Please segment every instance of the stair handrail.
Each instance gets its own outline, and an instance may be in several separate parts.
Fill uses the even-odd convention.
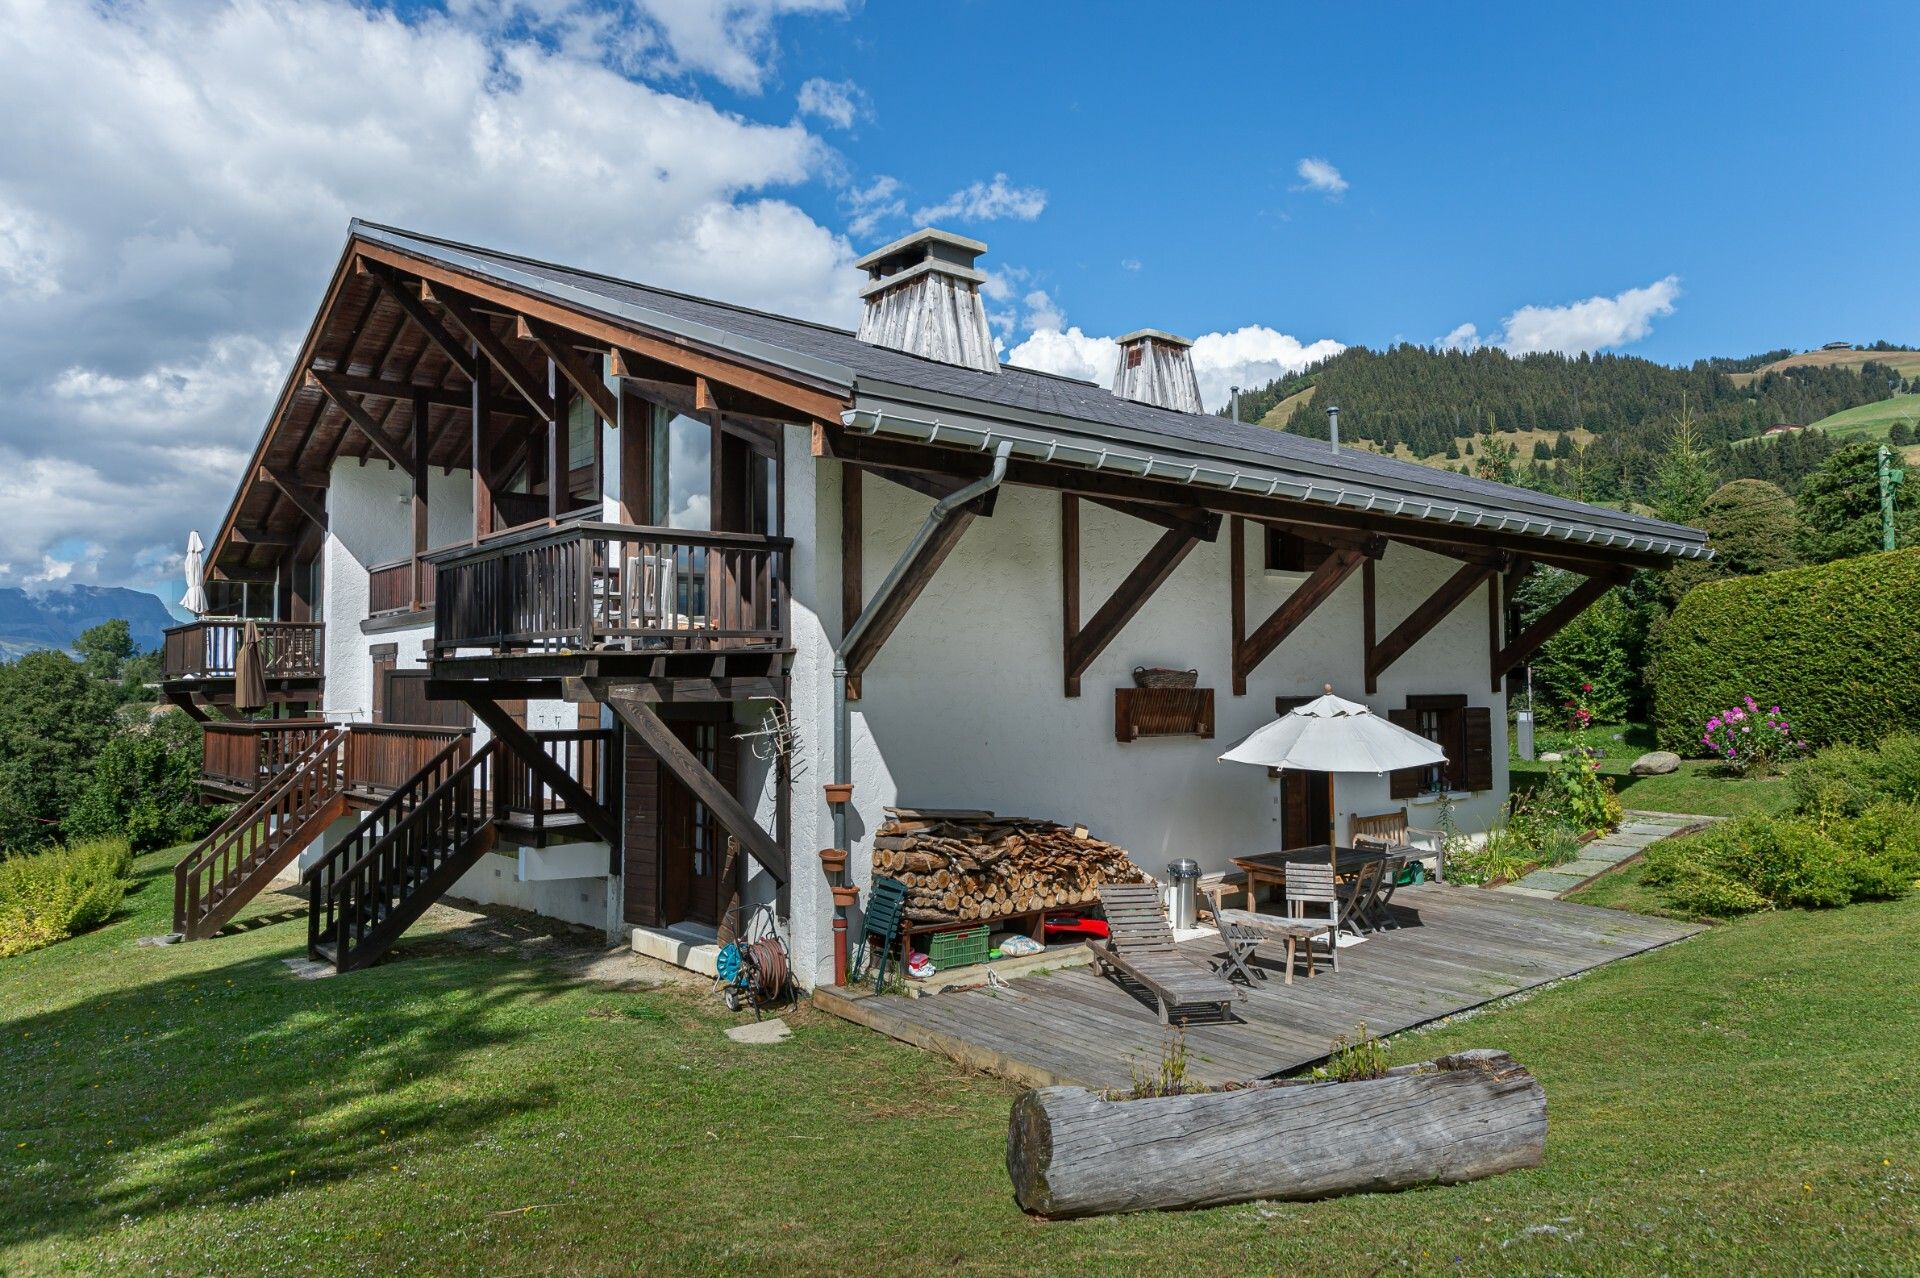
[[[187,917],[189,889],[196,876],[237,838],[260,821],[264,811],[271,808],[324,755],[337,751],[346,739],[346,725],[333,725],[331,730],[318,736],[265,785],[255,790],[174,866],[175,888],[174,924],[176,931],[187,932],[190,921]],[[204,891],[196,899],[207,900]]]
[[[428,801],[445,789],[458,783],[462,776],[474,771],[483,760],[495,754],[496,740],[490,740],[478,750],[474,751],[440,781],[424,792],[411,808],[389,827],[361,854],[337,873],[326,889],[331,894],[334,884],[353,875],[382,852],[428,810]],[[403,788],[410,788],[426,774],[438,766],[454,746],[449,746],[415,774]],[[381,809],[374,809],[362,823],[362,829],[371,824]],[[466,738],[452,745],[466,744]],[[395,789],[395,797],[402,793],[402,789]],[[340,847],[348,846],[344,840]]]

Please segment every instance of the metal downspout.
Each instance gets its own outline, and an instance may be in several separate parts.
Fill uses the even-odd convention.
[[[996,448],[990,473],[937,501],[905,551],[897,559],[876,592],[835,647],[833,667],[835,736],[832,783],[843,788],[851,784],[851,712],[847,694],[848,676],[845,654],[870,627],[880,610],[897,591],[908,566],[937,530],[955,511],[998,487],[1006,476],[1013,442],[1003,440]],[[847,842],[849,798],[832,803],[834,847],[849,854],[848,867],[842,870],[843,883],[851,881],[850,849]],[[836,916],[836,978],[844,984],[846,908],[839,907]]]

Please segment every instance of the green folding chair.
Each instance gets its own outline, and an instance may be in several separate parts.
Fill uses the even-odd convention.
[[[869,892],[862,920],[862,937],[851,981],[858,982],[873,945],[878,944],[879,959],[874,979],[875,993],[884,989],[888,968],[892,960],[903,923],[907,891],[906,885],[899,880],[876,875]]]

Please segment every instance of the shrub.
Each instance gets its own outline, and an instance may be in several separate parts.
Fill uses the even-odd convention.
[[[1688,592],[1661,630],[1653,662],[1656,728],[1662,748],[1699,756],[1701,723],[1751,694],[1767,705],[1793,706],[1797,736],[1818,748],[1838,742],[1867,743],[1920,720],[1920,629],[1911,620],[1920,614],[1920,548],[1859,557],[1816,566],[1704,584]]]
[[[1826,819],[1857,816],[1876,801],[1888,799],[1907,804],[1920,803],[1920,733],[1896,733],[1885,738],[1875,750],[1845,745],[1831,746],[1796,766],[1788,776],[1796,812]]]
[[[1904,895],[1920,875],[1920,809],[1885,802],[1867,810],[1860,818],[1819,824],[1804,818],[1748,817],[1693,836],[1665,841],[1649,848],[1642,882],[1660,890],[1675,905],[1698,914],[1727,916],[1774,908],[1823,908]]]
[[[124,838],[94,840],[36,854],[16,856],[0,862],[0,958],[6,958],[57,942],[106,921],[121,901],[128,885],[132,854]]]

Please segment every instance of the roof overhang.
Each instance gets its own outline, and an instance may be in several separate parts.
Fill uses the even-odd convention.
[[[1293,465],[1233,449],[1200,451],[1169,440],[1103,426],[1099,436],[1087,432],[1081,424],[1043,414],[979,415],[961,401],[937,403],[940,398],[912,388],[862,383],[853,408],[842,414],[842,425],[858,434],[990,454],[1003,442],[1011,445],[1013,458],[1192,487],[1431,523],[1438,538],[1450,530],[1470,529],[1600,551],[1675,559],[1710,559],[1703,533],[1694,539],[1665,535],[1666,524],[1647,530],[1612,524],[1603,508],[1592,508],[1595,518],[1583,519],[1558,510],[1528,509],[1525,490],[1513,489],[1515,499],[1506,509],[1472,495],[1416,490],[1379,477],[1343,471],[1330,447],[1325,467]],[[1435,471],[1436,487],[1444,488],[1445,472]]]

